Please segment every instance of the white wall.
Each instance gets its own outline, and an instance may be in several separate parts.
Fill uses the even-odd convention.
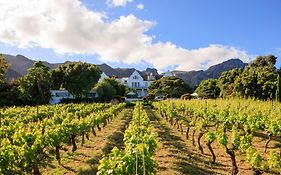
[[[140,89],[138,91],[138,95],[139,97],[148,95],[147,94],[147,90],[146,90],[150,85],[153,81],[144,81],[143,77],[140,75],[138,71],[134,71],[129,77],[118,78],[117,80],[123,84],[127,87],[136,89]],[[108,77],[103,71],[99,80],[99,82],[103,80],[104,78],[108,78]],[[153,78],[151,75],[151,80],[153,80]]]
[[[108,77],[103,71],[101,75],[101,76],[98,82],[102,81],[103,79],[108,78]]]
[[[128,87],[137,88],[142,88],[144,85],[144,81],[141,75],[136,71],[134,71],[128,79]]]

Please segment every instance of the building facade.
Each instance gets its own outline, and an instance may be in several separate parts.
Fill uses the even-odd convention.
[[[147,90],[151,83],[155,80],[156,80],[156,76],[151,73],[143,73],[139,71],[135,70],[134,71],[126,76],[115,76],[119,82],[120,82],[126,86],[126,87],[135,89],[139,98],[143,97],[147,95]],[[99,81],[100,81],[105,78],[110,76],[107,75],[106,72],[102,72],[101,77]]]

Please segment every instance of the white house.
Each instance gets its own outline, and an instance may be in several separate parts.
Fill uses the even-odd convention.
[[[109,69],[103,69],[105,70],[100,69],[103,71],[101,75],[100,81],[107,77],[112,77],[112,76],[116,77],[118,81],[125,85],[126,87],[135,89],[139,98],[143,97],[147,95],[147,89],[154,80],[156,80],[156,76],[151,73],[147,72],[141,72],[135,69],[120,69],[120,72],[116,73],[116,71],[113,75],[112,71],[106,71]]]

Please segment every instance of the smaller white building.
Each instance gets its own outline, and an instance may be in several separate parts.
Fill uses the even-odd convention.
[[[51,96],[50,101],[49,99],[49,104],[56,104],[60,103],[62,99],[74,99],[74,96],[66,90],[50,90]],[[88,97],[91,98],[97,98],[98,96],[98,94],[94,91],[92,91],[90,92]]]
[[[54,104],[61,103],[59,102],[63,99],[74,99],[73,95],[72,95],[66,90],[51,90],[50,93],[51,93],[51,97],[49,101],[50,104]]]

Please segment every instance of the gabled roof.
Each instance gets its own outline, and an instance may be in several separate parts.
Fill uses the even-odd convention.
[[[141,75],[144,80],[147,80],[149,75],[152,73],[156,78],[156,80],[159,76],[156,69],[147,68],[145,71],[140,71],[134,68],[117,68],[115,69],[106,64],[100,64],[102,65],[97,65],[98,68],[108,76],[114,76],[118,78],[122,78],[129,77],[136,71]]]
[[[129,69],[123,68],[116,68],[116,69],[119,73],[119,78],[128,77],[130,77],[136,70],[137,69],[131,68],[127,68]]]

